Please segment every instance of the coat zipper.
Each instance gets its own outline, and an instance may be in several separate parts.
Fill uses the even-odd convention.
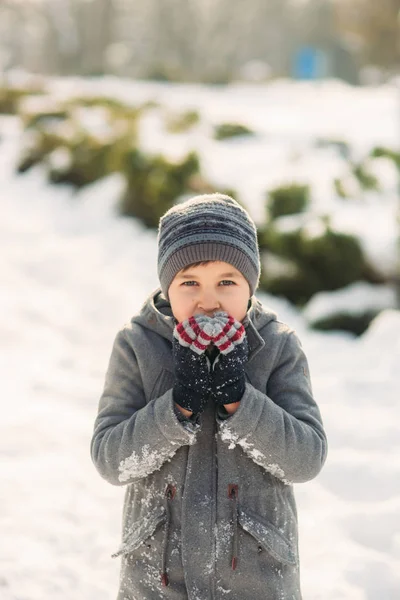
[[[169,586],[169,580],[168,575],[166,570],[167,548],[169,531],[170,521],[170,502],[174,499],[176,491],[176,485],[168,484],[165,490],[164,499],[164,503],[166,511],[166,521],[165,525],[164,538],[162,547],[161,564],[161,582],[163,587]]]
[[[237,506],[238,492],[238,484],[228,484],[228,497],[233,500],[232,520],[233,526],[233,538],[232,559],[231,564],[232,570],[236,570],[238,558],[238,510]]]

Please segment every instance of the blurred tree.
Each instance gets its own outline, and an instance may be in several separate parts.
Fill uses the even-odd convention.
[[[0,55],[8,57],[7,66],[19,66],[30,70],[48,73],[61,73],[92,74],[106,71],[143,77],[152,76],[161,78],[216,82],[230,80],[246,62],[256,59],[269,63],[277,75],[288,75],[292,38],[291,0],[167,0],[60,0],[0,0]]]
[[[168,4],[163,0],[149,0],[152,9],[148,25],[150,33],[147,43],[149,47],[148,57],[148,68],[157,72],[169,72],[182,79],[215,82],[230,80],[237,72],[240,66],[252,59],[260,59],[271,63],[275,72],[287,74],[289,61],[290,35],[289,0],[204,0],[171,0]]]
[[[335,3],[342,0],[307,0],[296,4],[292,11],[292,18],[294,22],[293,30],[296,38],[296,46],[309,46],[319,52],[320,68],[321,72],[319,76],[338,77],[354,84],[359,82],[357,58],[357,48],[346,32],[340,28],[337,16],[338,8]]]
[[[270,64],[272,74],[286,76],[291,73],[291,58],[297,46],[306,43],[313,44],[329,54],[331,62],[342,65],[334,69],[334,74],[355,81],[354,68],[349,73],[345,72],[352,54],[356,53],[362,64],[373,64],[390,69],[396,68],[400,61],[398,12],[400,8],[400,0],[281,0],[0,0],[0,68],[18,66],[37,72],[89,74],[108,72],[143,77],[151,76],[176,80],[220,82],[232,79],[248,61],[260,60]]]
[[[0,67],[18,66],[29,70],[65,74],[75,73],[80,74],[93,74],[104,73],[106,66],[106,50],[113,40],[114,30],[115,0],[0,0],[0,58],[7,55],[7,61],[3,58]]]
[[[58,0],[45,0],[42,5],[43,14],[47,21],[46,34],[46,49],[52,48],[55,52],[52,69],[63,74],[76,73],[91,75],[104,73],[106,69],[106,51],[113,38],[114,0]]]
[[[399,67],[400,59],[400,25],[399,21],[400,7],[400,0],[335,0],[337,20],[339,28],[348,35],[354,36],[361,42],[361,56],[364,64],[374,65],[388,69],[395,69]]]

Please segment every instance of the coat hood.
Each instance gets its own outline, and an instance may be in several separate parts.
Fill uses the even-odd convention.
[[[143,304],[138,314],[132,317],[131,322],[153,331],[172,342],[173,336],[173,330],[177,322],[173,315],[170,303],[163,294],[160,287],[152,291]],[[243,321],[249,343],[249,359],[266,344],[258,332],[269,323],[277,320],[277,315],[274,311],[265,308],[254,294],[251,298],[251,304]]]

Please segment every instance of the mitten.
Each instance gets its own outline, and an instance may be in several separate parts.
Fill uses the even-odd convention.
[[[214,337],[213,342],[220,351],[215,360],[212,366],[211,379],[211,396],[217,405],[222,405],[234,403],[240,401],[245,390],[245,365],[248,359],[248,342],[243,324],[225,313],[217,313],[214,317],[219,319],[221,331]]]
[[[205,351],[211,341],[200,327],[194,317],[176,325],[173,334],[173,358],[175,378],[173,389],[173,399],[180,406],[196,414],[201,413],[204,409],[211,391],[211,381],[209,367],[209,363],[206,358]]]

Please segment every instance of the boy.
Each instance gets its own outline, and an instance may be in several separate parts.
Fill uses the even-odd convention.
[[[118,600],[188,599],[193,600],[301,600],[298,548],[297,514],[292,484],[310,480],[318,475],[326,459],[327,444],[320,413],[312,394],[307,361],[296,334],[253,296],[261,273],[256,228],[248,213],[232,198],[219,194],[197,196],[172,208],[160,219],[158,239],[158,273],[161,286],[148,297],[139,313],[116,334],[91,442],[91,457],[100,474],[113,485],[126,485],[123,515],[123,541],[115,556],[123,556]]]

